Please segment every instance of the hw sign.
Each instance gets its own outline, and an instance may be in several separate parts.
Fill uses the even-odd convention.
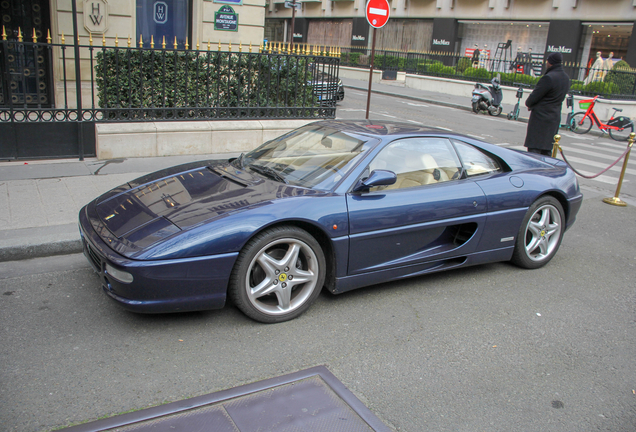
[[[368,0],[366,7],[366,12],[365,12],[367,20],[372,27],[376,28],[380,28],[384,26],[388,21],[389,17],[389,7],[388,0]]]
[[[87,31],[91,33],[104,33],[108,28],[108,16],[109,18],[108,4],[106,0],[84,0],[83,6],[84,26]]]

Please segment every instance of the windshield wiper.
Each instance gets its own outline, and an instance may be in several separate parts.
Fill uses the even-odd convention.
[[[282,177],[279,173],[272,169],[268,167],[260,165],[252,165],[247,166],[252,170],[257,172],[269,178],[286,184],[288,183],[286,179]]]
[[[244,158],[245,154],[243,153],[241,153],[239,157],[236,158],[231,161],[231,164],[237,167],[237,168],[244,169],[245,167],[245,163]]]

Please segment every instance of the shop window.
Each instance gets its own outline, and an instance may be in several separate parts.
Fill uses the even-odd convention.
[[[147,44],[153,35],[156,46],[161,46],[162,39],[165,35],[166,46],[172,48],[176,37],[179,48],[184,48],[187,36],[190,34],[190,29],[192,5],[191,0],[136,0],[137,32],[136,40],[138,41],[141,35]],[[192,44],[191,37],[189,39],[190,46]]]

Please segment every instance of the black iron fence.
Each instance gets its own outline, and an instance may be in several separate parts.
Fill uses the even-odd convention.
[[[488,58],[473,62],[471,58],[455,54],[428,52],[408,52],[375,50],[374,68],[386,71],[401,71],[406,73],[440,77],[479,82],[487,82],[499,74],[502,84],[512,86],[523,83],[533,87],[545,70],[542,54],[536,54],[525,61],[517,61],[513,59]],[[619,61],[610,69],[596,69],[576,63],[564,63],[564,69],[571,79],[571,89],[589,97],[599,95],[606,98],[636,100],[636,69],[631,69],[625,61]],[[369,67],[371,51],[367,49],[354,47],[341,48],[341,66]]]
[[[126,46],[120,48],[118,38],[113,46],[94,46],[92,36],[85,44],[67,45],[62,34],[61,43],[51,43],[50,35],[45,42],[25,41],[20,33],[18,40],[8,40],[5,34],[0,42],[0,122],[48,122],[81,121],[115,122],[128,121],[254,119],[291,119],[334,118],[338,90],[339,58],[323,49],[277,45],[265,49],[239,46],[233,52],[231,44],[221,51],[220,43],[215,50],[208,42],[203,48],[198,44],[194,47],[161,44],[155,48],[154,40],[145,45],[141,39],[138,47],[132,47],[129,38]],[[57,57],[61,76],[54,77],[48,72]],[[75,52],[81,52],[81,68],[75,66]],[[80,68],[86,76],[77,76]],[[76,97],[84,87],[84,96]]]

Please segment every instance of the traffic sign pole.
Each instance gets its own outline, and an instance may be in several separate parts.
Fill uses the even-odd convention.
[[[368,23],[373,27],[373,31],[371,55],[370,68],[369,83],[366,112],[366,119],[368,120],[369,116],[370,102],[373,74],[376,37],[376,29],[384,26],[388,21],[390,8],[387,0],[368,0],[365,9],[365,13]]]
[[[369,80],[368,93],[366,111],[366,115],[365,119],[369,119],[370,100],[371,96],[372,81],[374,65],[375,44],[376,42],[376,33],[377,29],[375,27],[373,28],[372,45],[370,65],[370,71]]]

